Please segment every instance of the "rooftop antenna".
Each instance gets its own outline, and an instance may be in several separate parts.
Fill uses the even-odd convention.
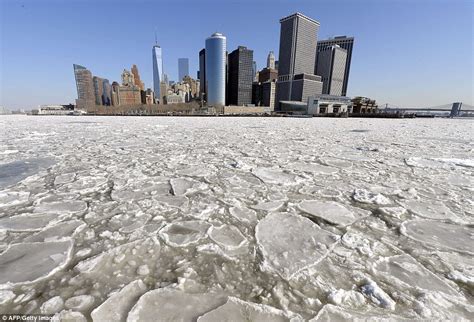
[[[154,32],[155,36],[155,45],[158,45],[157,40],[157,32],[155,28],[155,34]]]

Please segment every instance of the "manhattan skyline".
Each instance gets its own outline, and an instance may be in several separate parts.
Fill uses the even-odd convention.
[[[387,103],[405,107],[438,105],[459,101],[473,105],[473,50],[472,1],[418,1],[414,4],[407,1],[342,1],[313,3],[309,1],[261,1],[254,3],[247,1],[236,1],[221,7],[217,1],[204,1],[198,5],[186,0],[177,6],[169,2],[138,1],[139,6],[120,1],[100,1],[92,6],[92,1],[72,1],[67,4],[57,1],[16,1],[8,0],[1,3],[1,58],[0,105],[9,108],[33,108],[41,104],[65,103],[74,102],[77,91],[70,71],[73,63],[82,64],[110,81],[119,80],[122,69],[136,63],[147,88],[153,86],[152,60],[149,52],[154,44],[154,30],[163,52],[163,69],[171,81],[178,79],[178,58],[189,57],[189,72],[194,79],[199,66],[199,52],[204,46],[205,39],[214,32],[222,32],[227,38],[227,50],[231,52],[241,45],[254,51],[254,59],[260,68],[266,65],[267,53],[272,50],[278,58],[280,18],[297,11],[317,19],[321,24],[318,41],[339,35],[353,36],[355,40],[348,90],[349,97],[359,95],[373,97],[381,104]],[[165,16],[159,22],[153,14],[158,9],[165,13],[173,9],[176,15]],[[78,19],[92,8],[88,19]]]

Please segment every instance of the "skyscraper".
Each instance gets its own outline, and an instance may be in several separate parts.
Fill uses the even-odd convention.
[[[160,46],[156,44],[157,45],[154,45],[152,50],[153,66],[153,87],[156,99],[159,100],[161,96],[160,85],[160,84],[163,80],[163,69],[162,54],[162,50]]]
[[[281,25],[280,38],[279,62],[276,105],[283,100],[306,101],[308,97],[321,94],[322,90],[322,86],[321,77],[314,75],[315,63],[314,58],[316,54],[317,38],[320,23],[299,13],[295,13],[280,20]]]
[[[257,65],[255,61],[253,61],[252,64],[252,81],[256,81],[257,79],[256,80],[257,76]]]
[[[199,53],[199,71],[200,91],[200,95],[203,96],[205,95],[206,89],[206,74],[205,69],[206,51],[204,47]]]
[[[338,36],[331,39],[324,40],[318,41],[317,46],[317,54],[325,49],[334,46],[332,45],[337,45],[346,50],[347,52],[347,57],[345,65],[344,78],[342,92],[342,96],[346,96],[347,92],[349,76],[351,61],[354,39],[353,37],[342,36]],[[315,74],[320,75],[316,69]],[[317,56],[316,59],[316,68],[318,68],[317,65]]]
[[[131,69],[131,73],[133,74],[134,78],[134,82],[137,87],[141,90],[144,90],[144,84],[141,80],[140,78],[138,69],[136,65],[134,64]]]
[[[270,51],[267,58],[267,68],[270,69],[275,69],[275,59],[274,52],[272,51]]]
[[[206,39],[205,45],[206,53],[205,65],[207,101],[208,105],[225,105],[226,91],[225,93],[226,75],[226,37],[221,34],[216,32]]]
[[[318,75],[321,76],[323,83],[323,94],[342,96],[343,90],[344,78],[347,55],[347,51],[336,45],[323,49],[318,53],[317,68]]]
[[[102,100],[102,104],[106,106],[110,106],[112,103],[112,97],[111,99],[112,89],[110,83],[108,79],[104,79],[103,82],[103,89]]]
[[[75,64],[73,64],[74,71],[78,96],[78,98],[76,101],[76,105],[78,109],[86,109],[90,107],[95,106],[96,103],[95,98],[95,94],[93,82],[92,73],[87,69],[83,66]]]
[[[181,82],[184,78],[185,76],[189,76],[189,59],[187,58],[179,58],[178,61],[178,71],[179,77],[178,82]]]
[[[103,86],[104,79],[101,78],[96,76],[93,76],[94,93],[95,99],[95,104],[98,105],[102,105],[102,98],[104,89]]]
[[[228,55],[228,71],[229,75],[228,84],[228,96],[229,104],[234,105],[238,105],[240,106],[252,103],[252,93],[253,71],[253,50],[250,50],[243,46],[240,46]]]

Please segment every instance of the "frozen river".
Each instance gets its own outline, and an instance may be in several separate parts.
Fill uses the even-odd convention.
[[[326,321],[361,318],[438,319],[465,320],[474,319],[474,124],[473,120],[433,119],[388,120],[384,119],[282,118],[66,117],[1,116],[0,127],[0,313],[55,314],[65,321]]]

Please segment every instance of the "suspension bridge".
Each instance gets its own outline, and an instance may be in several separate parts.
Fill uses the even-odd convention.
[[[441,105],[434,106],[428,107],[400,107],[393,104],[385,103],[379,107],[386,112],[397,112],[412,113],[418,115],[432,115],[449,114],[450,117],[465,116],[474,116],[474,106],[462,103],[463,102],[455,102]]]

